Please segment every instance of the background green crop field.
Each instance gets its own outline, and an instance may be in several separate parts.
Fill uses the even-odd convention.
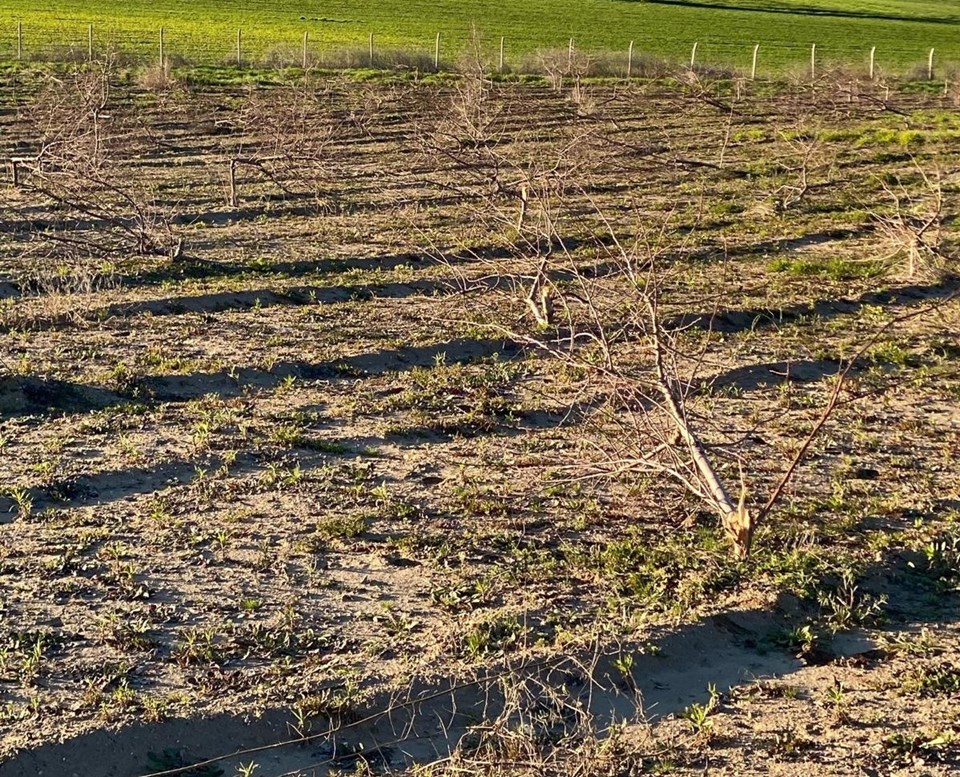
[[[699,62],[748,67],[754,43],[761,43],[760,68],[772,72],[809,61],[810,44],[816,43],[823,62],[865,63],[870,47],[876,46],[879,66],[900,72],[925,62],[928,50],[935,46],[939,63],[960,61],[960,0],[646,0],[329,0],[323,3],[300,0],[200,0],[154,0],[150,2],[99,0],[0,0],[0,59],[15,56],[16,18],[23,19],[25,57],[43,59],[69,50],[86,51],[87,24],[94,23],[97,42],[145,55],[156,48],[159,27],[165,27],[168,52],[196,63],[212,64],[228,61],[233,55],[237,28],[243,29],[245,51],[252,61],[279,47],[298,48],[306,31],[315,50],[366,45],[372,31],[379,46],[431,50],[436,32],[443,33],[443,56],[450,61],[464,50],[474,24],[492,52],[505,35],[508,64],[539,49],[565,47],[572,35],[581,51],[624,50],[633,39],[638,50],[680,60],[688,58],[692,43],[699,41]]]

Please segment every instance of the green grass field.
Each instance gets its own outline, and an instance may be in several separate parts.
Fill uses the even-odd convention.
[[[823,62],[864,63],[872,46],[877,46],[877,64],[891,71],[906,71],[925,61],[929,49],[935,46],[940,64],[960,61],[960,0],[687,0],[510,0],[498,3],[491,0],[377,0],[331,0],[321,3],[292,0],[238,0],[231,2],[156,0],[150,3],[103,0],[0,0],[0,58],[14,58],[16,51],[16,19],[22,18],[24,57],[42,59],[71,50],[86,51],[88,24],[94,23],[99,46],[110,42],[121,49],[144,54],[156,48],[159,27],[165,27],[168,52],[196,63],[214,64],[233,57],[237,28],[243,28],[244,47],[251,61],[263,58],[271,49],[299,47],[306,31],[316,52],[335,47],[366,46],[369,33],[374,32],[378,46],[431,50],[436,32],[444,34],[444,58],[451,61],[464,49],[474,24],[492,52],[505,35],[508,64],[536,50],[565,46],[572,35],[581,51],[624,50],[632,39],[639,50],[678,60],[687,59],[693,42],[698,41],[700,62],[748,67],[754,43],[761,43],[760,71],[775,72],[809,61],[810,43],[816,43]]]

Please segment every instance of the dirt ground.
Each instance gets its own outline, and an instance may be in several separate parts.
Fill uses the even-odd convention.
[[[954,774],[960,763],[960,301],[956,265],[960,112],[950,91],[826,78],[816,85],[662,81],[637,84],[495,84],[350,81],[342,77],[262,87],[173,84],[158,88],[17,73],[0,85],[0,156],[21,159],[20,184],[0,187],[0,775],[244,774],[265,776],[404,771],[428,763],[432,774]],[[697,412],[718,426],[714,449],[739,448],[722,469],[734,481],[745,468],[752,502],[764,499],[826,403],[843,360],[860,351],[841,402],[776,508],[758,529],[750,559],[736,560],[709,511],[672,484],[631,473],[593,478],[611,436],[602,386],[514,333],[545,336],[523,311],[532,258],[516,223],[523,175],[550,182],[550,202],[529,219],[556,219],[551,250],[622,293],[623,277],[604,274],[610,231],[638,235],[670,270],[664,314],[707,354]],[[930,218],[914,267],[902,238]],[[196,761],[267,747],[186,771]],[[643,364],[643,347],[626,345],[627,358]]]

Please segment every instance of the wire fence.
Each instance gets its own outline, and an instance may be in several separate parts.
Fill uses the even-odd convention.
[[[472,41],[440,33],[423,43],[400,42],[389,36],[384,44],[374,32],[344,40],[312,39],[309,32],[286,39],[275,30],[213,28],[203,31],[172,27],[136,31],[101,25],[72,23],[31,25],[29,20],[0,21],[0,61],[47,63],[97,61],[107,58],[131,66],[187,67],[191,66],[363,68],[414,68],[426,70],[456,70]],[[491,66],[505,72],[545,72],[566,52],[572,70],[575,63],[585,74],[631,76],[646,75],[653,63],[688,66],[692,69],[733,71],[756,78],[773,77],[806,68],[812,74],[839,66],[910,78],[951,79],[960,72],[960,48],[871,46],[857,41],[804,43],[784,38],[771,38],[760,43],[733,42],[705,37],[695,41],[670,41],[653,48],[630,40],[621,50],[581,48],[574,36],[561,45],[531,48],[528,43],[503,36],[486,40],[481,54]]]

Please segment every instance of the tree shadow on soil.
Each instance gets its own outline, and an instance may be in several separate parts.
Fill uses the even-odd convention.
[[[335,719],[319,717],[312,722],[306,740],[296,729],[292,707],[275,707],[256,718],[244,713],[126,725],[117,731],[99,730],[61,742],[47,743],[0,764],[0,777],[82,773],[86,777],[137,777],[150,773],[148,754],[166,752],[188,764],[216,758],[215,766],[230,774],[242,763],[257,762],[266,777],[304,770],[305,774],[341,773],[365,761],[367,765],[386,770],[435,761],[447,756],[465,736],[497,718],[531,721],[536,710],[556,709],[550,731],[579,732],[603,739],[612,723],[642,721],[652,722],[708,701],[713,686],[724,700],[726,691],[761,680],[786,678],[812,663],[819,665],[855,661],[862,666],[878,665],[888,658],[875,632],[856,630],[825,637],[817,652],[800,657],[785,644],[784,636],[810,614],[810,605],[783,594],[773,607],[722,611],[679,627],[655,629],[643,642],[626,641],[544,657],[497,659],[474,671],[415,680],[403,691],[375,691],[360,708],[348,710]],[[864,580],[885,580],[889,611],[910,613],[907,619],[890,625],[906,631],[922,623],[955,623],[960,617],[960,601],[954,596],[931,604],[932,582],[902,554],[889,554],[866,571]],[[321,693],[321,687],[304,687],[303,696]],[[263,748],[256,752],[237,754],[247,748]],[[378,681],[368,676],[373,689]]]
[[[331,733],[241,760],[256,760],[265,776],[314,767],[323,775],[328,769],[350,767],[360,753],[386,767],[399,767],[414,762],[428,762],[446,756],[471,727],[503,714],[507,704],[518,704],[508,715],[559,702],[563,707],[561,725],[573,727],[590,725],[600,737],[612,723],[668,715],[705,698],[708,684],[724,690],[758,678],[789,674],[803,665],[788,653],[757,650],[757,645],[776,627],[774,615],[750,609],[703,619],[673,631],[663,631],[642,644],[627,643],[539,660],[498,661],[475,672],[413,682],[403,693],[378,692],[362,707],[339,721],[318,719],[312,729]],[[130,725],[115,732],[102,730],[29,751],[0,766],[0,777],[79,772],[86,777],[130,777],[148,773],[148,753],[173,749],[191,762],[294,738],[292,709],[276,708],[249,722],[244,715],[220,715],[210,718]],[[230,757],[217,765],[231,775],[241,759]],[[633,656],[629,669],[616,668],[619,658]],[[505,697],[504,688],[518,690],[519,703]]]
[[[401,267],[457,266],[486,261],[507,260],[516,256],[516,249],[500,244],[491,243],[453,249],[439,248],[434,252],[405,252],[366,257],[332,257],[313,259],[271,261],[267,263],[240,263],[204,260],[194,257],[187,257],[151,268],[142,268],[131,274],[119,273],[100,279],[101,283],[123,289],[130,289],[155,286],[176,281],[193,280],[197,281],[238,277],[282,276],[295,277],[322,273],[326,275],[353,271],[388,272]],[[16,283],[5,279],[0,286],[0,298],[39,296],[58,290],[54,280],[41,283],[29,280]],[[597,239],[570,235],[557,238],[541,246],[543,252],[563,248],[568,251],[574,251],[584,246],[596,244]]]
[[[782,361],[758,364],[753,364],[731,369],[696,384],[699,388],[714,390],[733,389],[747,392],[776,387],[789,383],[802,383],[815,382],[829,376],[837,375],[849,365],[830,359],[811,360],[801,359],[790,361]],[[852,366],[851,372],[855,374],[868,365],[867,359],[859,359]]]
[[[328,305],[353,301],[368,301],[376,299],[400,299],[415,296],[439,297],[462,293],[468,289],[473,294],[513,288],[530,281],[521,275],[492,272],[477,278],[454,277],[433,279],[332,286],[298,286],[214,292],[110,304],[81,313],[72,313],[29,321],[0,325],[0,333],[23,330],[44,331],[81,327],[144,315],[155,317],[191,314],[211,314],[232,311],[245,311],[282,306]],[[599,264],[583,269],[584,276],[599,277],[611,270],[611,264]],[[554,282],[570,281],[574,276],[569,271],[557,270],[546,274]]]
[[[263,389],[273,387],[290,378],[306,380],[328,380],[340,377],[352,378],[373,376],[435,366],[439,362],[450,364],[463,364],[494,357],[510,360],[520,353],[522,347],[510,341],[461,337],[428,345],[383,349],[314,364],[296,361],[277,362],[271,370],[242,368],[232,372],[200,373],[152,376],[137,381],[137,386],[144,396],[154,401],[183,401],[210,394],[222,397],[241,395],[248,388]]]
[[[682,257],[688,260],[706,262],[724,258],[736,258],[763,257],[782,254],[839,241],[848,240],[870,234],[875,231],[871,224],[852,228],[830,229],[814,231],[792,238],[773,238],[739,244],[731,246],[721,242],[708,243],[683,252]]]
[[[348,460],[375,455],[378,447],[386,443],[401,448],[437,444],[457,437],[513,436],[529,432],[557,428],[573,421],[589,409],[589,403],[577,403],[569,407],[551,412],[541,410],[524,413],[511,419],[490,419],[488,424],[457,424],[455,420],[391,432],[386,437],[332,438],[328,450],[323,441],[298,443],[284,452],[295,458],[297,465],[307,474],[338,459]],[[151,494],[173,486],[189,487],[225,465],[225,459],[216,452],[191,458],[177,458],[148,466],[109,470],[63,478],[46,486],[29,489],[27,494],[35,511],[50,507],[74,507],[109,504],[140,494]],[[266,473],[275,460],[248,452],[237,455],[229,464],[228,473],[230,478]],[[0,525],[16,520],[16,505],[12,496],[0,494]]]
[[[252,222],[262,218],[303,218],[327,215],[359,215],[407,206],[430,208],[459,204],[472,199],[480,199],[479,195],[467,198],[462,195],[449,195],[409,198],[400,202],[350,202],[334,199],[319,201],[315,193],[288,193],[281,195],[258,195],[254,198],[258,203],[236,208],[208,210],[197,212],[178,212],[169,219],[169,223],[176,226],[196,226],[221,227],[243,222]],[[139,223],[133,215],[119,215],[109,218],[71,217],[19,219],[15,221],[0,220],[0,229],[14,236],[34,236],[38,234],[64,232],[68,233],[91,232],[114,229],[135,230]]]
[[[321,363],[279,362],[270,370],[249,367],[208,373],[171,374],[145,377],[136,381],[123,393],[62,380],[15,376],[0,381],[0,417],[89,412],[123,404],[153,404],[161,402],[182,402],[208,395],[236,398],[248,390],[275,388],[288,379],[325,380],[371,376],[433,366],[440,360],[447,364],[468,363],[495,356],[505,359],[515,358],[521,351],[521,346],[504,340],[457,338],[429,345],[404,347],[369,352]]]
[[[908,284],[865,293],[851,299],[825,299],[778,308],[724,309],[711,312],[698,312],[684,313],[669,320],[666,325],[671,328],[695,328],[717,332],[732,333],[777,327],[814,317],[825,320],[858,313],[868,306],[881,306],[887,308],[895,308],[948,299],[952,295],[960,291],[960,276],[951,275],[938,282],[926,284]]]
[[[212,314],[233,311],[247,311],[282,306],[301,306],[343,303],[353,300],[365,300],[379,297],[395,299],[421,295],[427,296],[450,292],[450,287],[441,281],[411,281],[403,283],[359,284],[355,286],[301,286],[278,289],[267,288],[250,290],[216,292],[114,304],[92,310],[80,316],[69,314],[32,321],[28,324],[0,325],[0,332],[27,329],[34,332],[76,328],[144,315],[155,317],[191,314]]]
[[[111,391],[97,387],[55,379],[26,376],[0,377],[0,419],[5,418],[30,415],[52,415],[95,411],[128,401]]]

